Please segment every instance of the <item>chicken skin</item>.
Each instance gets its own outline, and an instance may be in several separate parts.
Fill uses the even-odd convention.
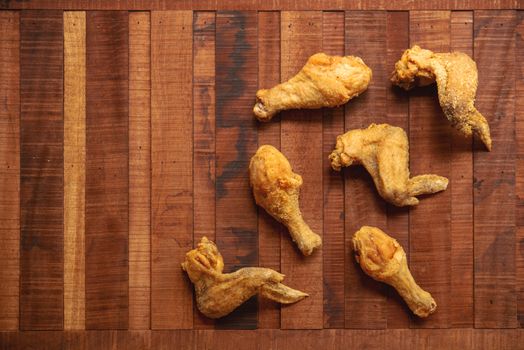
[[[430,85],[436,81],[437,85],[439,102],[445,115],[455,128],[467,136],[474,134],[483,142],[487,149],[491,151],[492,143],[489,125],[485,118],[474,106],[474,102],[478,83],[477,68],[475,62],[466,54],[460,52],[444,53],[435,53],[415,45],[404,52],[401,58],[396,64],[391,80],[395,84],[407,90],[417,86]]]
[[[299,206],[299,190],[302,184],[302,177],[293,172],[290,164],[286,157],[274,147],[269,145],[263,145],[257,150],[256,154],[252,157],[249,168],[250,176],[250,181],[256,203],[263,208],[274,218],[286,226],[290,233],[293,240],[304,255],[310,255],[314,249],[321,245],[321,237],[317,234],[313,232],[303,219]]]
[[[216,245],[205,237],[203,237],[197,247],[186,254],[185,260],[182,264],[182,269],[186,271],[191,281],[194,285],[198,310],[210,318],[219,318],[227,315],[254,295],[258,294],[265,298],[284,304],[296,303],[309,295],[300,291],[292,289],[281,283],[285,276],[269,268],[250,267],[240,269],[232,273],[223,273],[224,264],[223,259]]]
[[[257,119],[261,121],[268,121],[280,111],[291,109],[316,109],[324,107],[335,107],[346,103],[366,90],[372,75],[371,69],[358,57],[350,56],[330,56],[323,53],[317,53],[309,58],[306,64],[299,73],[289,80],[270,89],[259,90],[256,95],[256,102],[253,111]]]
[[[333,169],[338,171],[342,168],[355,164],[362,164],[371,175],[379,194],[387,201],[399,207],[416,205],[420,202],[415,196],[433,193],[445,190],[448,184],[448,179],[444,177],[435,175],[421,175],[410,178],[409,165],[409,148],[407,136],[403,129],[386,124],[372,124],[366,129],[355,129],[337,137],[336,147],[329,157]]]
[[[394,287],[405,301],[414,314],[420,317],[426,317],[435,312],[437,305],[431,294],[423,290],[415,281],[409,270],[407,263],[406,254],[404,250],[397,241],[376,227],[363,226],[360,230],[355,233],[352,240],[355,258],[364,272],[375,280],[386,283]]]

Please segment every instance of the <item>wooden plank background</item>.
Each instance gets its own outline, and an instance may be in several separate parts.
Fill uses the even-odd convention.
[[[524,97],[524,7],[522,1],[428,1],[241,1],[236,3],[213,1],[0,1],[0,266],[0,348],[170,348],[210,348],[219,341],[223,348],[330,348],[365,347],[518,349],[524,342]],[[410,137],[412,174],[436,173],[450,178],[448,191],[423,198],[418,208],[398,208],[386,204],[378,195],[367,172],[357,167],[334,173],[327,158],[338,135],[351,128],[365,127],[371,123],[385,122],[403,127]],[[488,154],[479,142],[466,139],[448,126],[438,105],[435,86],[406,92],[391,86],[388,78],[402,52],[413,43],[438,51],[462,50],[475,58],[480,73],[476,106],[490,121],[494,146]],[[179,267],[185,253],[204,236],[217,241],[228,271],[247,266],[266,266],[285,273],[287,284],[311,294],[305,301],[286,307],[254,297],[223,320],[209,321],[196,310],[190,282]],[[269,87],[294,75],[312,53],[359,55],[373,70],[373,80],[367,92],[340,108],[311,111],[286,111],[269,123],[256,123],[251,111],[257,88]],[[291,243],[287,230],[254,204],[246,173],[250,156],[264,143],[279,147],[302,176],[301,207],[306,220],[323,238],[323,248],[304,258]],[[415,319],[393,289],[366,277],[354,261],[349,239],[364,224],[381,227],[399,240],[406,250],[413,275],[437,300],[438,312],[425,320]]]

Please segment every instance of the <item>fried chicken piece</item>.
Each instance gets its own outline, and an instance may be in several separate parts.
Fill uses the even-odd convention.
[[[355,233],[352,240],[355,257],[364,272],[375,280],[386,283],[394,287],[405,301],[414,314],[420,317],[426,317],[435,312],[437,305],[431,294],[423,290],[415,281],[409,270],[407,263],[406,254],[404,250],[397,241],[376,227],[364,226]]]
[[[474,102],[478,83],[477,68],[475,62],[466,54],[461,52],[443,53],[435,53],[429,50],[422,49],[416,45],[404,52],[401,58],[396,64],[391,80],[395,84],[407,90],[417,86],[425,86],[437,82],[439,102],[447,118],[455,128],[467,136],[474,134],[481,139],[487,149],[491,150],[492,144],[489,125],[485,118],[474,106]]]
[[[366,90],[372,75],[371,69],[358,57],[350,56],[330,56],[323,53],[317,53],[309,58],[306,64],[297,75],[287,81],[268,90],[264,89],[258,90],[256,96],[256,102],[253,111],[257,119],[261,121],[268,121],[280,111],[291,109],[316,109],[324,107],[335,107],[346,103]]]
[[[188,275],[195,288],[197,307],[203,314],[210,318],[219,318],[227,315],[254,295],[258,294],[265,298],[284,304],[290,304],[299,301],[308,296],[307,294],[289,287],[281,283],[285,276],[269,268],[250,267],[240,269],[232,273],[223,273],[224,264],[223,259],[216,245],[203,236],[197,248],[187,252],[185,261],[181,264],[183,269]]]
[[[302,177],[292,171],[291,165],[284,155],[271,145],[263,145],[258,149],[256,153],[251,159],[249,168],[250,174],[250,181],[256,203],[262,207],[274,218],[283,224],[288,228],[293,240],[304,255],[310,255],[314,249],[321,245],[321,237],[317,234],[313,232],[303,219],[299,206],[299,190],[302,183]]]
[[[415,196],[433,193],[445,190],[448,184],[448,178],[435,175],[421,175],[410,178],[409,167],[409,148],[407,136],[403,129],[386,124],[372,124],[366,129],[355,129],[337,137],[336,147],[329,157],[333,169],[338,171],[342,168],[355,164],[362,164],[370,174],[380,195],[387,201],[397,206],[407,206],[416,205],[420,202]]]

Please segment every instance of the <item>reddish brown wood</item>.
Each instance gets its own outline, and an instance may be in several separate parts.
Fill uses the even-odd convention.
[[[20,34],[19,30],[20,24],[19,13],[12,11],[0,12],[0,194],[0,249],[1,253],[0,258],[0,282],[2,286],[0,290],[0,330],[17,330],[19,325],[20,231],[20,101]]]
[[[193,244],[195,247],[204,235],[214,241],[215,237],[215,47],[216,21],[214,12],[194,12],[193,21],[193,88],[194,128],[193,132],[194,144],[193,157],[194,221]],[[195,309],[194,314],[194,328],[213,328],[214,322],[204,316]]]
[[[23,11],[20,15],[20,227],[20,328],[25,330],[62,329],[63,325],[63,33],[63,20],[61,11]]]
[[[316,234],[322,235],[323,225],[322,200],[323,202],[322,176],[323,172],[322,167],[322,111],[318,110],[304,111],[283,111],[281,126],[282,137],[281,142],[281,149],[283,153],[289,160],[294,171],[302,176],[303,184],[300,190],[300,207],[305,220]],[[281,268],[286,277],[286,285],[308,292],[309,297],[294,305],[282,308],[281,315],[281,328],[286,329],[297,329],[302,328],[311,329],[323,327],[323,307],[322,249],[318,249],[310,256],[306,257],[302,255],[290,238],[289,234],[282,234],[281,246]],[[321,51],[322,47],[322,13],[318,11],[309,12],[281,12],[281,80],[288,80],[300,70],[311,55]]]
[[[421,287],[429,291],[437,302],[438,311],[426,320],[414,319],[414,326],[423,327],[447,327],[450,323],[449,307],[451,298],[451,267],[449,263],[451,256],[451,189],[449,188],[444,192],[422,198],[420,204],[410,211],[410,268],[415,279]],[[410,116],[410,169],[413,176],[430,173],[450,178],[451,172],[451,126],[445,118],[439,105],[435,84],[425,88],[418,88],[410,92],[409,112]],[[412,11],[410,15],[410,46],[417,44],[424,48],[439,52],[450,52],[450,11]]]
[[[193,131],[192,70],[193,15],[191,11],[151,12],[151,109],[152,123],[151,128],[152,194],[152,271],[151,320],[153,329],[192,328],[193,320],[192,287],[180,265],[186,254],[193,246],[193,144],[191,135]]]
[[[129,17],[129,329],[149,329],[151,324],[150,300],[151,288],[150,284],[151,256],[151,156],[151,87],[150,12],[130,12]]]
[[[216,28],[216,241],[224,259],[226,272],[249,266],[256,266],[258,262],[258,247],[257,212],[252,196],[249,184],[248,169],[250,157],[255,153],[257,143],[256,122],[252,113],[252,106],[257,87],[257,12],[226,11],[217,13]],[[257,324],[257,307],[256,298],[252,298],[228,316],[216,322],[218,328],[255,328]]]
[[[323,324],[324,328],[344,328],[345,303],[344,298],[345,285],[344,274],[346,264],[344,244],[345,240],[344,233],[344,183],[343,174],[332,171],[328,157],[332,151],[337,136],[344,133],[344,106],[334,109],[323,109],[323,189],[324,193],[323,204],[324,228],[323,257],[323,307],[324,311]],[[344,56],[345,41],[344,12],[323,12],[323,27],[322,50],[325,54]]]
[[[454,327],[470,327],[473,323],[473,248],[474,244],[473,233],[473,162],[472,139],[466,139],[458,132],[453,129],[451,139],[451,176],[450,180],[451,200],[451,261],[447,263],[451,264],[451,288],[453,296],[450,300],[450,324]],[[473,11],[451,12],[451,51],[461,51],[473,58]]]
[[[280,12],[258,12],[258,85],[259,89],[272,87],[280,82]],[[280,246],[281,236],[286,233],[285,229],[262,208],[258,208],[259,256],[259,266],[270,268],[280,272]],[[280,328],[280,304],[260,298],[259,303],[259,328]],[[281,146],[280,118],[276,117],[269,123],[257,123],[258,135],[258,145],[270,144],[277,148]]]
[[[402,0],[398,1],[378,0],[362,0],[358,1],[344,0],[305,0],[301,1],[293,0],[275,0],[271,1],[259,0],[238,0],[234,1],[204,0],[185,0],[181,1],[159,0],[123,0],[115,1],[93,0],[88,1],[82,0],[29,0],[19,1],[5,0],[0,4],[0,8],[13,9],[74,9],[97,10],[219,10],[300,10],[304,11],[313,10],[342,10],[346,9],[359,10],[440,10],[503,9],[524,8],[521,0],[442,0],[422,1]]]
[[[385,230],[387,225],[386,208],[385,202],[378,194],[372,179],[364,168],[359,166],[355,166],[344,170],[345,184],[345,208],[346,252],[348,258],[345,275],[346,283],[345,326],[349,328],[386,328],[387,323],[386,312],[385,285],[375,281],[366,275],[354,259],[351,242],[353,234],[364,225],[375,226]],[[349,102],[345,107],[345,124],[346,130],[361,128],[366,128],[372,123],[386,122],[386,91],[387,77],[384,56],[387,50],[386,41],[386,13],[382,11],[347,11],[345,25],[346,37],[346,54],[362,57],[364,61],[373,71],[373,80],[367,91],[357,98]]]
[[[128,170],[129,145],[128,140],[128,95],[128,13],[116,11],[87,12],[86,24],[87,42],[86,90],[87,100],[86,125],[86,250],[85,271],[86,305],[85,312],[87,329],[128,329]]]
[[[516,44],[515,79],[515,107],[516,125],[515,129],[517,152],[516,175],[516,221],[517,225],[516,248],[516,268],[517,302],[517,316],[519,327],[524,328],[524,65],[521,63],[524,62],[524,12],[520,11],[517,14]]]
[[[479,111],[489,120],[494,149],[488,153],[476,142],[474,161],[474,272],[475,293],[474,297],[475,327],[494,328],[515,327],[517,323],[516,313],[515,256],[515,120],[514,110],[515,86],[514,68],[516,15],[515,11],[475,11],[474,19],[475,60],[479,70],[479,85],[476,105]]]
[[[387,54],[386,79],[389,78],[389,74],[394,68],[395,63],[409,46],[409,12],[387,12],[387,19],[386,36]],[[392,125],[402,127],[409,135],[409,95],[410,94],[386,81],[386,106],[387,122]],[[391,204],[387,204],[387,232],[401,244],[409,257],[409,208],[400,208]],[[392,288],[387,288],[387,328],[408,328],[410,311],[398,293]]]

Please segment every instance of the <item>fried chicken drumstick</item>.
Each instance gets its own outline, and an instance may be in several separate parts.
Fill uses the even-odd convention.
[[[355,164],[362,164],[370,174],[380,195],[387,201],[397,206],[407,206],[416,205],[420,202],[415,196],[433,193],[445,190],[448,184],[448,179],[444,177],[430,174],[417,176],[410,178],[409,165],[409,148],[407,136],[403,129],[386,124],[372,124],[366,129],[355,129],[337,137],[336,147],[329,157],[333,169],[338,171],[342,168]]]
[[[313,232],[303,219],[299,206],[299,190],[302,184],[302,177],[292,171],[291,165],[284,155],[274,147],[269,145],[263,145],[257,150],[256,154],[252,157],[249,168],[250,176],[250,181],[256,203],[262,207],[274,218],[283,224],[288,228],[293,240],[304,255],[310,255],[314,249],[321,245],[321,237],[317,234]]]
[[[372,75],[371,70],[359,57],[349,56],[330,56],[323,53],[317,53],[309,58],[306,64],[299,73],[289,80],[270,89],[259,90],[256,95],[256,102],[253,111],[257,119],[261,121],[268,121],[280,111],[291,109],[316,109],[324,107],[335,107],[346,103],[366,90]]]
[[[445,115],[455,128],[467,136],[474,134],[483,142],[487,149],[491,150],[492,144],[489,125],[485,118],[474,106],[474,102],[478,83],[477,68],[475,62],[466,54],[460,52],[444,53],[435,53],[429,50],[422,49],[416,45],[404,52],[401,58],[396,64],[391,80],[395,84],[407,90],[417,86],[430,85],[436,81],[437,85],[439,102]]]
[[[415,281],[409,270],[405,252],[397,241],[376,227],[363,226],[360,230],[355,233],[352,240],[355,257],[364,272],[375,280],[386,283],[394,287],[405,301],[414,314],[420,317],[426,317],[435,312],[437,305],[431,294],[423,290]]]
[[[243,268],[231,273],[223,273],[224,264],[222,256],[213,242],[203,237],[197,247],[186,254],[186,258],[182,265],[183,270],[186,271],[195,289],[198,310],[210,318],[219,318],[227,315],[243,303],[256,294],[274,301],[284,304],[294,303],[308,296],[308,295],[300,291],[292,289],[281,283],[285,279],[283,275],[271,269],[255,267]]]

